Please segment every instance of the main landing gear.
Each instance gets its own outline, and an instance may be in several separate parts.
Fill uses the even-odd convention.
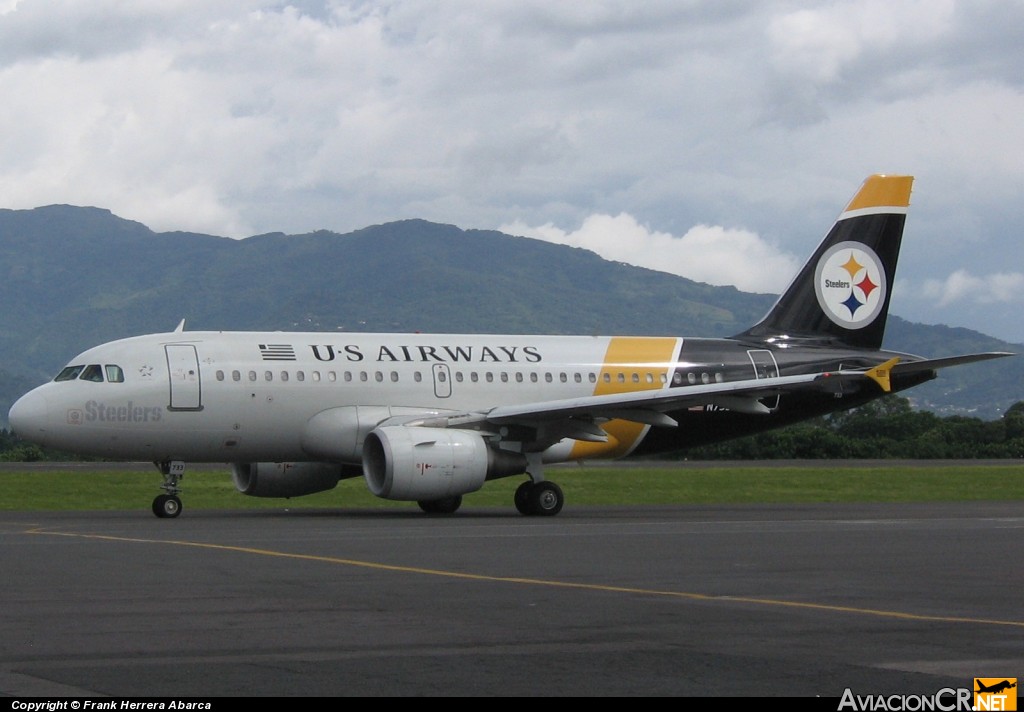
[[[538,482],[528,480],[520,485],[515,492],[514,501],[516,509],[523,515],[554,516],[560,512],[564,504],[564,496],[560,487],[553,482],[543,480]],[[455,496],[434,500],[419,500],[417,503],[421,510],[429,514],[451,514],[457,511],[462,503],[462,496]],[[154,512],[157,505],[154,501]],[[168,514],[162,516],[177,516]]]
[[[179,484],[184,475],[185,463],[181,461],[173,461],[169,462],[158,462],[154,463],[162,474],[164,482],[161,486],[165,493],[157,496],[153,501],[152,506],[153,513],[160,518],[174,518],[180,515],[182,508],[182,504],[179,495],[181,491]]]
[[[555,483],[544,479],[543,466],[539,454],[533,454],[527,458],[529,463],[527,471],[531,479],[521,484],[516,490],[514,496],[514,503],[517,510],[522,514],[528,516],[555,516],[562,510],[565,499],[561,488]]]
[[[564,495],[561,489],[556,483],[548,481],[535,482],[531,480],[523,483],[517,488],[514,497],[514,502],[517,510],[523,515],[554,516],[560,512],[564,504]]]

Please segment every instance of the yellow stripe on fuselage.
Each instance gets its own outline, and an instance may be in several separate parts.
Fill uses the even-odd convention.
[[[609,344],[594,393],[600,395],[658,389],[667,386],[662,377],[670,378],[679,340],[674,338],[614,337]],[[613,458],[624,456],[635,446],[647,427],[643,424],[621,420],[612,420],[600,426],[610,436],[607,443],[577,442],[573,447],[570,459],[602,457]]]

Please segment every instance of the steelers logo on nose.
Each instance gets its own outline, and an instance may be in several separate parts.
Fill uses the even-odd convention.
[[[882,262],[874,251],[862,243],[848,241],[837,244],[827,250],[818,262],[815,275],[815,291],[820,306],[829,319],[838,325],[850,329],[859,329],[870,325],[879,314],[884,303],[887,286]]]

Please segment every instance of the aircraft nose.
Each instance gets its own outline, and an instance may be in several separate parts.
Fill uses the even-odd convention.
[[[48,420],[48,412],[46,400],[42,394],[35,391],[31,391],[16,401],[10,409],[8,418],[12,431],[21,438],[30,441],[40,443],[47,432]]]

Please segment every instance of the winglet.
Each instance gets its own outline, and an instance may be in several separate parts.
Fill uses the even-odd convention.
[[[181,333],[184,331],[185,323],[185,319],[183,318],[179,323],[176,328],[175,327],[174,333]]]
[[[887,393],[891,391],[890,376],[891,369],[901,360],[897,356],[865,372],[867,376],[879,384],[883,391]]]

